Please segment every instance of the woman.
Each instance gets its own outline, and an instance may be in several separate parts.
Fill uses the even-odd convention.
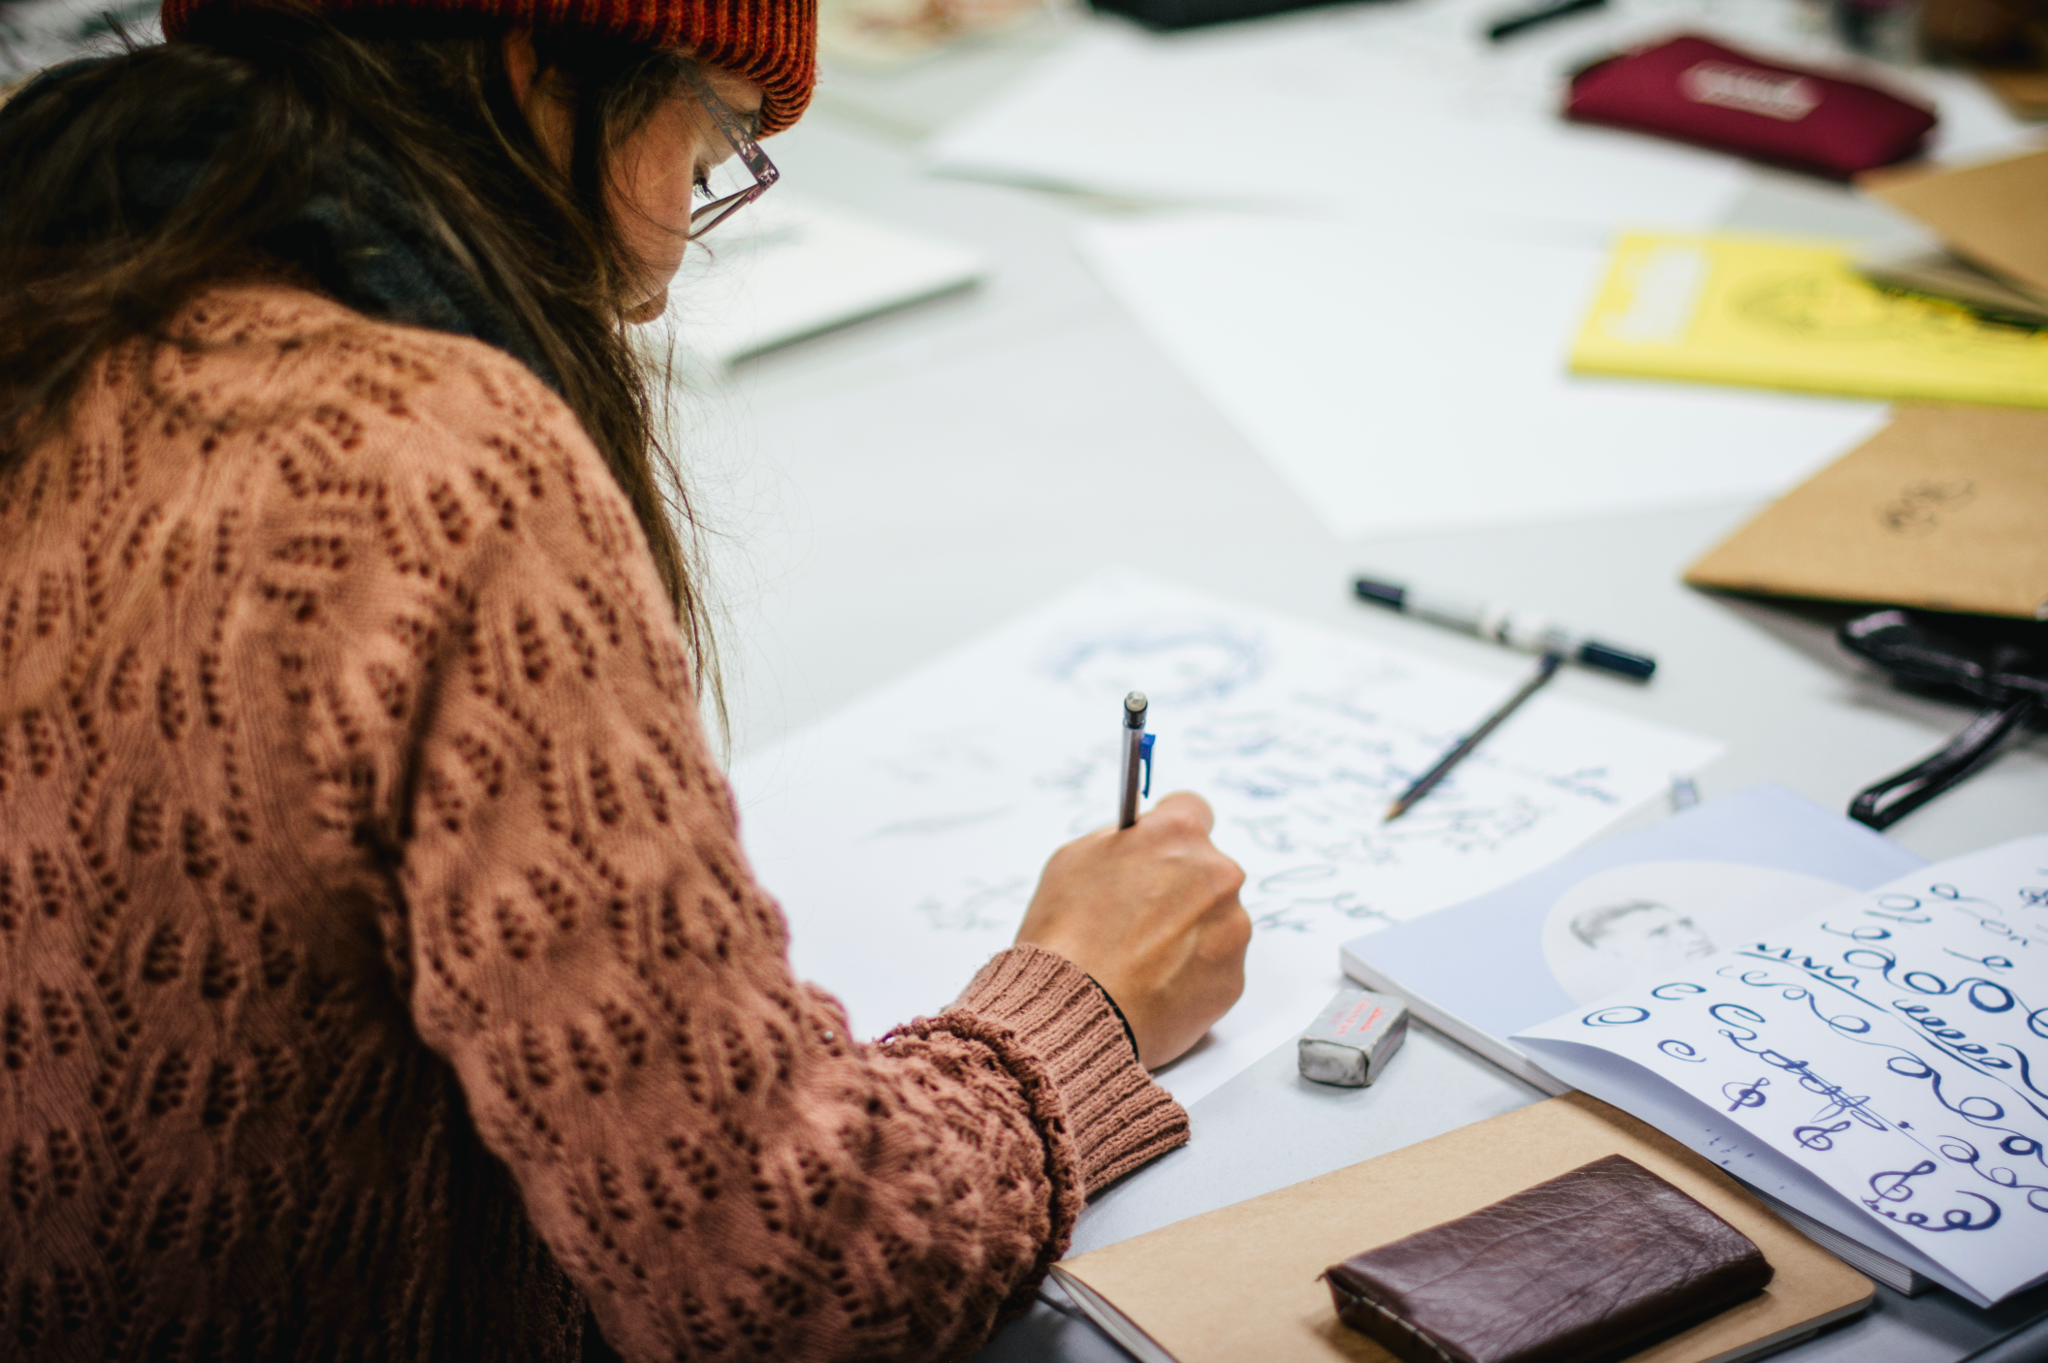
[[[1088,1193],[1185,1139],[1185,1116],[1144,1072],[1184,1051],[1238,995],[1249,925],[1199,799],[1171,796],[1132,830],[1086,837],[1053,856],[1018,934],[945,1013],[858,1044],[835,1000],[789,976],[783,917],[747,871],[731,801],[694,714],[706,643],[621,321],[655,314],[691,229],[690,192],[716,163],[797,119],[812,86],[813,13],[797,0],[377,0],[330,13],[171,0],[166,44],[50,72],[0,110],[0,1173],[0,1345],[11,1358],[573,1358],[602,1339],[626,1358],[931,1359],[964,1354],[1030,1295]]]

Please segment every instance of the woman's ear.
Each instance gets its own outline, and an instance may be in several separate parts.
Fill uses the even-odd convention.
[[[527,109],[539,67],[538,57],[530,30],[514,29],[506,33],[503,49],[505,64],[515,101],[523,109]]]
[[[543,74],[531,30],[515,29],[505,34],[503,50],[507,77],[515,102],[524,114],[537,142],[557,168],[567,173],[573,137],[572,114],[555,92],[552,74]]]

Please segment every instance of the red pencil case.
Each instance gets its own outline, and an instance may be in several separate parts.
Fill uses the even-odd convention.
[[[1808,68],[1769,62],[1695,35],[1683,35],[1599,61],[1574,75],[1564,111],[1567,118],[1654,134],[1839,180],[1910,157],[1920,150],[1937,121],[1933,110],[1868,84]]]

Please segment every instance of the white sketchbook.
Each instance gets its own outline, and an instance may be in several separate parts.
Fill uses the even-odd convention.
[[[737,214],[689,252],[671,290],[666,323],[684,351],[717,367],[887,312],[972,286],[988,273],[985,258],[970,248],[907,231],[848,210],[805,199],[779,188]]]
[[[1986,1307],[2048,1276],[2048,834],[1922,868],[1875,890],[1763,931],[1729,948],[1515,1036],[1544,1069],[1652,1124],[1774,1197]]]
[[[1887,410],[1878,402],[1568,374],[1565,356],[1606,266],[1606,251],[1589,246],[1359,225],[1191,216],[1095,227],[1081,236],[1083,254],[1120,302],[1216,407],[1340,537],[1607,514],[1664,505],[1752,499],[1779,493],[1876,432]]]
[[[1045,859],[1063,842],[1114,820],[1120,700],[1132,688],[1147,691],[1156,738],[1154,795],[1192,788],[1216,808],[1215,842],[1249,872],[1242,898],[1257,923],[1244,998],[1195,1052],[1159,1075],[1183,1102],[1200,1097],[1305,1027],[1339,984],[1337,946],[1364,930],[1419,915],[1519,877],[1582,843],[1717,754],[1720,744],[1549,693],[1536,697],[1428,798],[1392,826],[1379,822],[1388,802],[1521,678],[1525,661],[1507,654],[1489,676],[1117,573],[1106,575],[735,767],[745,842],[759,877],[788,913],[796,970],[842,997],[861,1036],[945,1007],[988,956],[1010,944]]]

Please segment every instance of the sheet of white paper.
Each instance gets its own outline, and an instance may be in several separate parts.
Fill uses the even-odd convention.
[[[1503,10],[1498,0],[1406,0],[1400,5],[1352,6],[1162,37],[1103,20],[928,145],[929,163],[946,173],[1072,188],[1188,206],[1272,212],[1302,209],[1375,221],[1519,222],[1604,231],[1621,226],[1709,227],[1720,222],[1750,178],[1743,162],[1664,140],[1567,123],[1558,116],[1571,71],[1599,57],[1680,31],[1699,32],[1774,58],[1859,73],[1859,65],[1782,0],[1613,0],[1604,8],[1490,45],[1480,34]],[[1936,105],[1942,120],[1930,150],[1942,156],[2009,143],[2024,132],[1976,82],[1958,73],[1865,64],[1864,77]]]
[[[668,320],[683,347],[715,364],[727,364],[768,349],[970,285],[987,273],[985,258],[968,248],[901,230],[868,217],[778,190],[747,207],[687,254],[671,290]]]
[[[1471,673],[1117,574],[1106,576],[735,767],[745,841],[760,878],[788,912],[797,971],[839,994],[863,1036],[944,1007],[989,956],[1010,943],[1045,858],[1061,843],[1114,820],[1120,700],[1132,688],[1147,691],[1157,741],[1155,794],[1193,788],[1216,808],[1216,843],[1248,870],[1243,900],[1257,922],[1244,997],[1200,1050],[1161,1074],[1182,1101],[1193,1101],[1307,1025],[1340,983],[1338,945],[1367,927],[1411,917],[1511,880],[1577,845],[1719,752],[1719,744],[1546,693],[1535,698],[1406,818],[1381,826],[1388,801],[1514,686],[1521,669],[1506,657],[1497,676]]]
[[[1307,222],[1194,216],[1089,229],[1082,251],[1120,301],[1335,532],[1345,536],[1605,513],[1693,501],[1755,497],[1779,492],[1872,434],[1884,419],[1881,404],[1723,387],[1569,375],[1564,357],[1605,266],[1605,251],[1573,245]]]
[[[1939,1266],[1934,1275],[1981,1302],[2001,1299],[2048,1274],[2048,865],[2048,836],[2037,836],[1932,866],[1755,940],[1516,1037],[1545,1066],[1584,1047],[1633,1063],[1626,1068],[1575,1061],[1576,1077],[1600,1097],[1629,1095],[1643,1070],[1717,1112],[1735,1146],[1760,1147],[1804,1171],[1864,1214],[1844,1229],[1887,1253],[1900,1240]],[[1820,1216],[1795,1189],[1786,1199]]]

